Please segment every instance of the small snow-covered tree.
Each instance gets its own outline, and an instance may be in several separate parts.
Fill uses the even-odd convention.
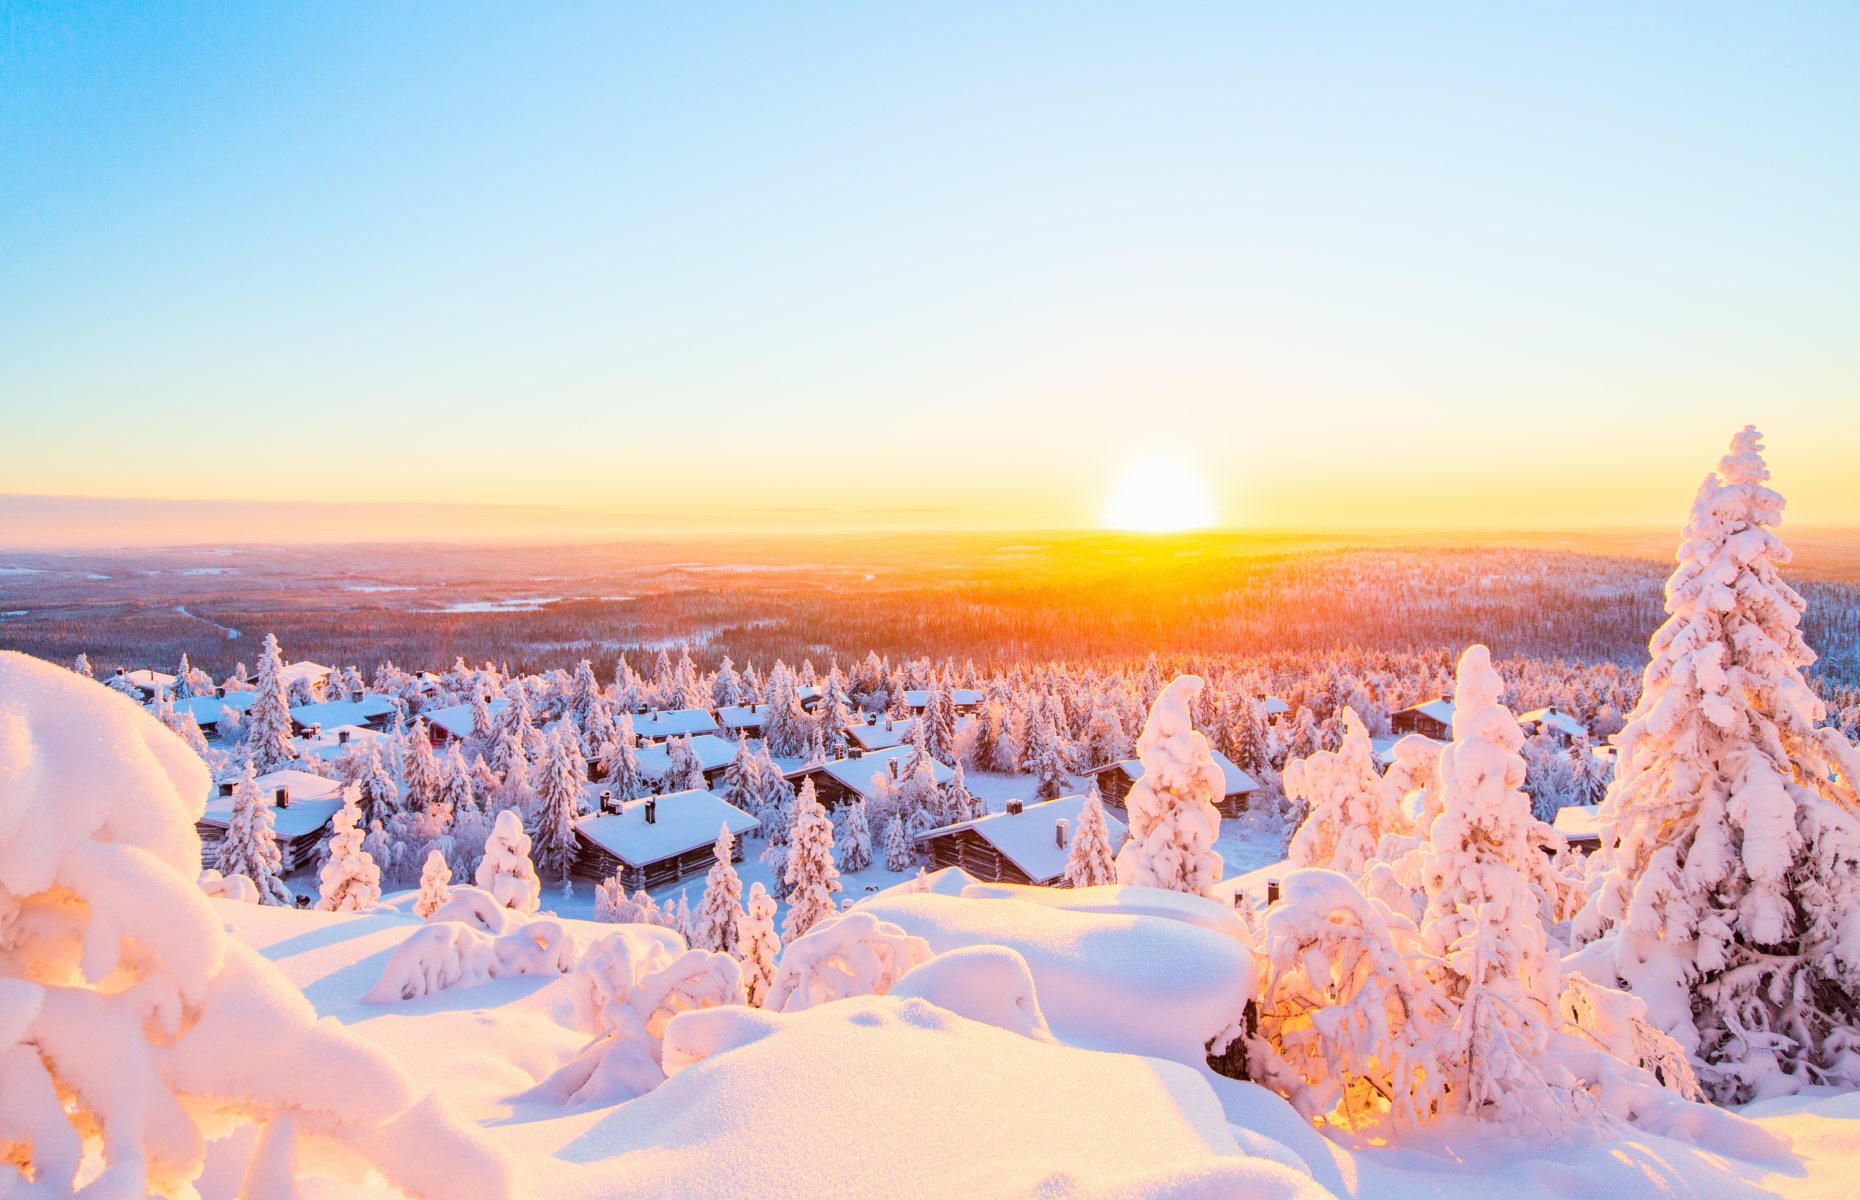
[[[420,876],[419,893],[412,911],[423,919],[429,917],[450,899],[451,872],[444,855],[438,849],[429,851]]]
[[[1204,684],[1198,676],[1180,676],[1163,689],[1154,702],[1136,749],[1144,771],[1127,795],[1128,838],[1115,860],[1119,882],[1207,895],[1221,876],[1222,859],[1214,850],[1222,821],[1217,804],[1224,791],[1224,778],[1204,735],[1192,729],[1190,711]]]
[[[741,965],[747,1001],[751,1005],[761,1007],[772,985],[781,948],[774,921],[777,910],[777,903],[760,881],[751,885],[745,914],[738,924],[738,941],[734,952]]]
[[[261,774],[292,764],[298,758],[292,742],[293,727],[289,713],[290,706],[282,676],[283,662],[278,642],[274,634],[267,634],[258,667],[255,697],[244,718],[245,752]]]
[[[861,798],[854,798],[846,807],[843,835],[839,840],[840,859],[838,868],[844,873],[852,873],[864,870],[871,866],[873,859],[872,836],[867,818],[865,801]]]
[[[403,751],[403,772],[406,807],[410,809],[425,808],[439,803],[443,782],[443,772],[436,757],[424,718],[417,717],[408,733]]]
[[[788,888],[789,908],[782,931],[783,941],[791,943],[819,922],[839,911],[831,894],[841,890],[839,874],[834,862],[833,825],[817,799],[813,782],[810,777],[804,782],[795,802],[791,839],[784,875]]]
[[[1707,1094],[1729,1104],[1819,1081],[1852,1087],[1860,1075],[1860,751],[1824,720],[1826,708],[1802,674],[1815,658],[1798,629],[1805,602],[1779,575],[1791,554],[1775,534],[1785,502],[1770,486],[1759,433],[1748,426],[1698,491],[1666,590],[1668,618],[1653,635],[1639,701],[1619,735],[1615,775],[1600,809],[1599,875],[1575,931],[1590,939],[1612,929],[1611,962],[1619,981],[1647,1003],[1650,1017],[1692,1056]]]
[[[1063,878],[1066,885],[1074,888],[1116,883],[1117,875],[1100,793],[1095,778],[1089,785],[1076,829],[1068,851],[1068,858]]]
[[[282,881],[282,858],[274,831],[275,814],[272,804],[257,785],[255,766],[248,759],[243,777],[235,786],[227,830],[219,846],[215,866],[223,875],[243,874],[258,886],[261,905],[290,906],[293,902],[292,892]]]
[[[491,834],[485,844],[485,852],[475,876],[477,886],[495,897],[499,904],[523,913],[535,913],[540,905],[540,883],[530,856],[531,840],[515,810],[505,809],[498,814]]]
[[[733,955],[737,953],[740,923],[744,918],[741,900],[742,884],[734,866],[734,838],[726,824],[722,827],[713,851],[715,861],[707,877],[705,891],[694,919],[690,942],[696,947]]]
[[[637,756],[637,738],[630,713],[621,712],[616,719],[616,733],[614,739],[603,748],[601,761],[604,769],[604,787],[613,794],[616,801],[624,802],[644,797],[650,790],[640,772]]]
[[[1359,875],[1375,855],[1385,834],[1403,831],[1399,810],[1391,805],[1376,769],[1368,732],[1355,710],[1343,708],[1343,739],[1336,751],[1318,751],[1306,758],[1287,762],[1281,779],[1287,795],[1305,804],[1307,815],[1289,844],[1288,858],[1294,867],[1321,867]]]
[[[373,906],[380,897],[380,869],[363,846],[363,835],[358,827],[361,816],[358,785],[351,785],[342,791],[342,804],[332,820],[332,831],[328,839],[328,858],[321,870],[318,908],[323,911],[340,912],[362,911]]]
[[[94,671],[86,653],[80,652],[76,657],[73,667],[74,672],[87,679],[94,678]]]
[[[704,789],[706,785],[701,763],[691,745],[690,739],[682,736],[672,739],[669,747],[668,758],[669,763],[663,783],[663,791],[670,792]]]
[[[893,817],[887,824],[885,834],[885,866],[888,871],[901,872],[909,869],[912,862],[910,839],[905,829],[905,821],[900,817]]]

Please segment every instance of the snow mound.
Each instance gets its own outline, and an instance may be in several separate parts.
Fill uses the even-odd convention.
[[[1037,986],[1040,1005],[1054,1035],[1069,1045],[1165,1058],[1200,1068],[1206,1062],[1208,1042],[1227,1037],[1256,990],[1255,965],[1250,949],[1233,938],[1193,922],[1144,911],[1153,896],[1151,889],[1135,889],[1135,908],[1119,909],[1111,894],[1132,889],[1080,889],[1084,904],[1101,907],[1076,910],[1021,893],[1044,889],[1020,889],[1005,895],[949,897],[931,892],[873,897],[855,908],[923,938],[938,955],[971,946],[1005,946],[1022,955]]]
[[[24,655],[0,652],[0,1034],[0,1147],[0,1192],[10,1191],[26,1170],[34,1192],[68,1193],[82,1172],[90,1195],[186,1194],[205,1166],[208,1141],[242,1125],[260,1126],[254,1194],[274,1193],[299,1172],[360,1179],[370,1166],[413,1196],[499,1196],[509,1193],[508,1165],[380,1052],[334,1022],[318,1022],[309,1001],[269,962],[226,936],[221,917],[197,884],[200,845],[193,826],[210,783],[205,765],[153,716],[101,685]]]
[[[1150,916],[1187,922],[1245,943],[1251,943],[1246,924],[1227,902],[1160,888],[1113,884],[1081,888],[1057,888],[1004,884],[972,883],[962,888],[958,895],[980,899],[1015,899],[1073,912]]]
[[[736,1007],[679,1015],[667,1028],[667,1060],[679,1062],[664,1086],[591,1126],[568,1150],[580,1157],[626,1156],[628,1194],[715,1196],[1019,1196],[1315,1198],[1330,1195],[1299,1169],[1242,1153],[1212,1090],[1196,1073],[1177,1064],[1046,1044],[947,1012],[920,998],[864,997],[785,1015]],[[822,1064],[834,1063],[833,1107],[878,1137],[851,1137],[840,1120],[769,1120],[766,1115],[792,1110],[798,1081],[819,1078]]]
[[[1041,1041],[1055,1041],[1038,1003],[1036,984],[1024,957],[1008,947],[974,946],[935,956],[909,971],[888,994],[902,998],[919,998],[963,1017]]]
[[[820,923],[784,949],[764,1007],[777,1011],[796,1011],[849,997],[884,994],[909,971],[932,956],[926,941],[878,918],[863,907]]]
[[[477,927],[463,922],[432,922],[412,931],[390,957],[376,986],[364,998],[365,1002],[378,1003],[413,999],[450,988],[476,985],[501,976],[531,974],[564,974],[574,969],[578,957],[576,944],[560,922],[540,919],[524,922],[502,936],[494,936]]]

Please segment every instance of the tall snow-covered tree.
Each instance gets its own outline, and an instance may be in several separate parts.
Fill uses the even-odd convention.
[[[443,781],[443,772],[435,755],[424,717],[417,717],[407,735],[403,755],[403,765],[405,789],[405,808],[421,809],[437,804],[440,800]]]
[[[782,930],[783,941],[791,942],[839,910],[831,895],[841,890],[838,870],[834,862],[833,825],[817,799],[812,778],[804,782],[795,802],[790,844],[785,869],[789,906]]]
[[[691,930],[691,946],[735,956],[739,948],[739,928],[744,918],[741,881],[734,867],[734,837],[725,824],[713,849],[715,861],[707,877],[705,890]]]
[[[534,860],[539,874],[552,878],[565,874],[575,860],[577,848],[574,826],[582,800],[583,769],[572,723],[563,723],[551,732],[538,786],[538,797],[534,851]]]
[[[373,906],[380,896],[380,869],[363,846],[363,835],[357,825],[363,813],[359,805],[360,789],[358,785],[351,785],[342,792],[342,805],[332,819],[332,831],[328,839],[328,858],[321,870],[318,908],[323,911],[340,912],[363,911]]]
[[[1095,779],[1089,785],[1076,829],[1073,834],[1063,878],[1067,885],[1075,888],[1115,883],[1117,876],[1100,792]]]
[[[261,774],[290,765],[298,758],[292,742],[293,727],[289,713],[290,706],[282,676],[283,662],[278,642],[274,634],[267,634],[258,667],[255,698],[243,721],[246,754]]]
[[[276,906],[293,905],[292,893],[282,880],[282,856],[277,843],[274,828],[275,814],[271,803],[257,785],[255,764],[248,760],[242,777],[234,788],[227,830],[219,846],[215,866],[223,875],[241,874],[252,880],[258,889],[261,904]]]
[[[1698,491],[1666,590],[1667,619],[1653,635],[1639,701],[1619,735],[1616,773],[1600,809],[1602,868],[1576,932],[1587,938],[1613,930],[1612,963],[1619,980],[1648,1003],[1650,1016],[1693,1056],[1707,1094],[1724,1103],[1817,1082],[1860,1083],[1860,753],[1833,727],[1821,726],[1826,710],[1802,674],[1815,657],[1799,633],[1803,599],[1780,576],[1791,554],[1775,533],[1785,502],[1770,486],[1759,433],[1747,426]]]
[[[1136,748],[1144,772],[1127,794],[1128,838],[1115,860],[1119,882],[1207,895],[1221,876],[1222,860],[1213,847],[1219,836],[1221,816],[1217,804],[1224,791],[1224,778],[1205,737],[1192,728],[1190,710],[1204,683],[1200,677],[1189,675],[1176,678],[1157,695]]]
[[[1057,731],[1045,705],[1036,708],[1029,721],[1027,742],[1023,752],[1022,770],[1036,778],[1035,794],[1039,800],[1054,799],[1065,794],[1070,782]]]
[[[669,747],[668,766],[663,783],[663,791],[670,792],[705,789],[706,784],[701,762],[693,748],[689,737],[681,736],[672,739]]]
[[[761,1006],[773,983],[781,948],[774,921],[778,904],[761,882],[754,882],[751,887],[744,916],[739,924],[735,957],[740,961],[747,1001],[752,1006]]]
[[[1431,826],[1423,852],[1422,883],[1428,899],[1421,927],[1422,944],[1434,960],[1450,1023],[1434,1056],[1445,1076],[1447,1107],[1487,1119],[1516,1121],[1545,1114],[1546,1083],[1533,1067],[1544,1055],[1555,1019],[1561,965],[1549,946],[1538,893],[1532,885],[1530,858],[1541,854],[1530,838],[1534,822],[1523,784],[1522,733],[1514,716],[1498,701],[1504,687],[1484,645],[1472,645],[1459,659],[1454,697],[1453,739],[1440,754],[1438,776],[1441,811]]]
[[[650,789],[640,772],[637,756],[637,738],[630,713],[620,712],[616,718],[616,732],[614,738],[603,750],[604,784],[617,801],[623,802],[640,798],[649,793]]]

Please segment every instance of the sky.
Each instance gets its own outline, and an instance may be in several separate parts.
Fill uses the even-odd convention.
[[[1215,523],[1245,528],[1553,528],[1678,522],[1734,430],[1757,422],[1795,523],[1860,526],[1860,33],[1860,5],[949,4],[945,5],[45,4],[16,0],[0,8],[0,494],[233,502],[516,507],[592,527],[1047,528],[1093,526],[1155,478],[1189,481],[1151,504],[1164,514],[1207,501]],[[183,541],[197,505],[167,505],[154,525]]]

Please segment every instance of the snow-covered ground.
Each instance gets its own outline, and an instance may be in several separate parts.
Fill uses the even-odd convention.
[[[1437,1126],[1394,1147],[1321,1137],[1275,1094],[1161,1058],[1073,1046],[1078,1030],[1055,1018],[1056,1045],[1038,1042],[915,1000],[878,997],[837,1002],[804,1013],[768,1015],[745,1009],[725,1027],[731,1045],[634,1101],[574,1112],[520,1096],[583,1046],[568,976],[517,976],[386,1005],[362,1002],[393,950],[418,923],[399,911],[338,915],[212,902],[231,933],[275,964],[317,1009],[399,1061],[413,1078],[438,1092],[511,1161],[520,1194],[561,1198],[637,1196],[1102,1196],[1419,1198],[1696,1197],[1702,1200],[1847,1200],[1855,1195],[1854,1155],[1860,1154],[1860,1094],[1832,1094],[1753,1104],[1745,1115],[1791,1142],[1790,1152],[1758,1160],[1644,1134],[1544,1145],[1498,1143],[1477,1126]],[[371,1185],[307,1192],[313,1196],[391,1196],[377,1178]],[[588,943],[615,927],[567,921],[575,940]],[[1038,922],[1027,930],[1030,941],[1051,945],[1058,927]],[[227,1167],[202,1192],[231,1195]],[[1067,1008],[1055,984],[1049,1017]],[[1105,979],[1136,968],[1112,960]],[[1101,939],[1110,922],[1080,926]],[[1155,986],[1173,986],[1159,967]]]

